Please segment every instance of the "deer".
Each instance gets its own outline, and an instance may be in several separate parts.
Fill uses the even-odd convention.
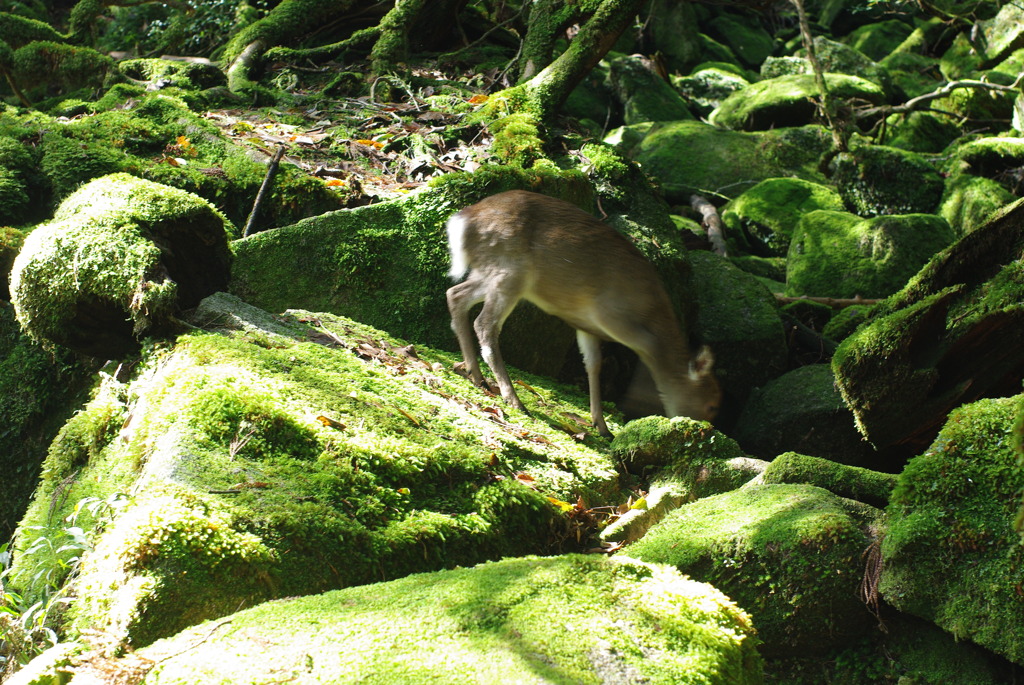
[[[458,283],[446,291],[451,321],[471,382],[486,388],[473,339],[474,329],[480,345],[480,353],[494,375],[503,401],[528,414],[514,389],[502,357],[498,339],[503,324],[520,300],[525,299],[574,328],[588,379],[591,422],[603,437],[612,437],[603,415],[599,378],[602,359],[601,340],[615,341],[632,349],[651,372],[667,417],[681,416],[710,421],[716,416],[722,393],[713,372],[714,357],[706,345],[693,358],[684,332],[656,269],[628,239],[607,224],[569,202],[529,191],[514,190],[495,194],[452,215],[446,225],[451,261],[449,276]],[[471,308],[482,301],[484,305],[472,325],[469,316]]]

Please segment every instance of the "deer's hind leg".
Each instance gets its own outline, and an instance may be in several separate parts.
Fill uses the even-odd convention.
[[[483,386],[484,382],[477,357],[477,351],[473,336],[473,328],[469,319],[469,313],[474,305],[484,300],[486,289],[483,284],[473,279],[471,274],[469,279],[448,289],[446,296],[451,319],[451,326],[457,337],[466,368],[469,373],[471,381],[478,386]]]

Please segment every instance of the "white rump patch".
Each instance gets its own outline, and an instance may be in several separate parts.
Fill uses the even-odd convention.
[[[448,221],[446,226],[451,259],[451,266],[448,275],[455,281],[461,280],[469,270],[468,258],[464,246],[464,238],[466,227],[466,220],[459,214],[455,214]]]

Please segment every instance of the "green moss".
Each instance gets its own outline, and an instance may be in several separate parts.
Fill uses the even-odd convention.
[[[943,218],[928,214],[913,214],[894,216],[882,216],[864,220],[850,213],[819,210],[803,215],[790,245],[787,267],[787,295],[847,297],[880,297],[896,292],[937,252],[952,242],[953,232]]]
[[[753,249],[759,253],[771,256],[784,256],[787,252],[792,235],[801,215],[812,210],[843,210],[843,205],[840,197],[834,188],[795,178],[772,178],[763,181],[745,191],[723,209],[721,213],[722,220],[730,230],[740,232]]]
[[[1024,658],[1024,634],[1020,618],[1024,600],[1015,587],[1024,558],[1024,548],[1012,526],[1024,480],[1013,448],[1012,427],[1021,409],[1021,396],[978,401],[952,412],[936,440],[924,454],[910,461],[900,477],[887,511],[891,523],[882,547],[884,567],[880,589],[886,601],[903,611],[931,620],[958,638],[970,640],[1019,664]]]
[[[493,137],[493,141],[490,147],[490,153],[502,163],[512,164],[519,167],[528,168],[545,157],[543,150],[544,144],[540,136],[539,124],[531,115],[523,113],[514,113],[492,121],[489,125],[489,130]]]
[[[562,432],[586,401],[576,393],[575,404],[565,404],[564,392],[522,375],[533,390],[522,395],[534,418],[512,415],[492,423],[488,400],[466,380],[443,371],[455,360],[428,350],[415,351],[375,330],[328,315],[297,312],[272,324],[277,333],[260,331],[258,321],[247,322],[231,335],[196,333],[180,338],[173,352],[155,350],[146,356],[141,374],[127,386],[111,381],[52,445],[40,489],[25,524],[43,526],[41,534],[24,534],[23,545],[59,531],[61,521],[83,497],[106,498],[117,492],[133,492],[123,513],[102,531],[93,531],[97,551],[85,559],[77,586],[87,599],[73,607],[74,630],[101,628],[136,646],[174,632],[186,625],[273,597],[306,594],[501,556],[554,551],[571,536],[549,498],[574,502],[580,497],[596,506],[618,499],[615,473],[608,458]],[[16,578],[24,584],[48,562],[22,556]],[[211,310],[208,319],[219,327],[247,310]]]
[[[125,60],[117,63],[117,69],[124,75],[137,81],[160,82],[163,87],[171,86],[191,90],[197,90],[225,85],[226,81],[222,72],[211,64],[176,60],[146,58]]]
[[[16,524],[21,518],[37,484],[41,465],[51,440],[71,411],[78,408],[82,386],[86,381],[88,370],[67,352],[48,353],[21,333],[11,307],[0,304],[0,395],[5,399],[0,405],[0,422],[5,428],[0,434],[0,469],[5,475],[5,496],[0,499],[0,540],[10,539]]]
[[[344,590],[317,597],[268,604],[236,615],[184,658],[166,659],[158,655],[177,653],[200,633],[188,633],[154,644],[145,655],[162,663],[146,678],[161,683],[196,683],[233,676],[243,670],[253,682],[291,672],[316,680],[425,683],[438,681],[600,683],[624,674],[653,683],[745,684],[762,682],[748,618],[713,588],[683,578],[673,571],[632,561],[569,556],[556,559],[512,559],[471,568],[420,575],[369,587]],[[256,638],[265,646],[253,654],[242,637]],[[603,619],[610,612],[618,616],[613,626]],[[576,628],[565,631],[566,620]]]
[[[765,656],[820,653],[866,632],[873,620],[857,595],[862,574],[849,571],[860,566],[860,558],[869,539],[866,531],[878,515],[877,510],[842,499],[821,489],[805,485],[757,485],[699,500],[675,510],[641,540],[625,548],[626,553],[644,560],[674,565],[684,573],[720,588],[755,617]]]
[[[125,169],[126,161],[123,153],[110,145],[77,141],[58,132],[52,132],[44,136],[41,147],[42,151],[41,169],[51,185],[56,199],[60,200],[69,195],[82,184],[90,180]]]

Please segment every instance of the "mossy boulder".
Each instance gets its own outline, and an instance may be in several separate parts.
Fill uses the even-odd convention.
[[[205,299],[192,323],[201,328],[145,355],[138,375],[122,383],[108,376],[88,405],[65,425],[50,447],[39,486],[19,533],[12,583],[31,602],[42,597],[44,582],[59,582],[75,550],[68,548],[52,556],[24,553],[34,545],[61,547],[67,536],[64,519],[86,502],[108,503],[109,509],[87,509],[75,517],[95,548],[82,558],[70,631],[99,630],[136,647],[192,625],[268,599],[312,593],[505,556],[555,552],[571,537],[552,499],[563,502],[584,498],[592,507],[618,501],[617,476],[597,437],[574,440],[587,401],[575,391],[548,388],[536,377],[521,375],[533,390],[522,397],[534,418],[494,408],[494,400],[450,370],[454,357],[419,349],[347,319],[301,311],[274,318],[223,293]]]
[[[817,59],[825,74],[840,74],[858,77],[881,86],[886,94],[890,91],[891,81],[886,70],[865,54],[856,48],[848,44],[829,39],[824,36],[816,36],[813,41]],[[802,49],[801,54],[806,52]]]
[[[694,578],[715,585],[755,617],[765,657],[819,654],[865,635],[875,621],[859,597],[863,551],[874,537],[873,528],[882,512],[867,505],[842,498],[820,488],[807,485],[782,484],[776,485],[753,485],[693,502],[676,509],[639,541],[625,548],[625,554],[647,561],[670,564]]]
[[[831,460],[787,451],[769,462],[761,476],[761,482],[766,484],[789,483],[802,483],[821,487],[839,496],[883,508],[888,504],[891,493],[896,484],[896,475],[838,463]]]
[[[864,217],[892,214],[931,213],[938,206],[943,190],[943,180],[936,170],[917,153],[886,146],[861,146],[838,155],[831,161],[832,179],[849,210]]]
[[[901,610],[934,622],[959,639],[972,641],[1018,664],[1024,664],[1024,602],[1018,588],[1024,548],[1013,526],[1024,481],[1015,447],[1014,426],[1021,421],[1022,396],[978,401],[954,411],[928,451],[910,461],[900,477],[888,508],[889,526],[882,545],[883,567],[880,590],[886,601]]]
[[[986,137],[968,141],[956,147],[951,158],[947,165],[951,172],[963,172],[998,180],[1012,174],[1024,164],[1024,139],[1008,136]]]
[[[623,119],[626,125],[649,121],[672,121],[694,119],[693,114],[689,110],[684,99],[662,78],[653,72],[640,56],[621,56],[610,60],[609,81],[611,89],[623,107]]]
[[[817,168],[817,160],[830,144],[830,138],[825,130],[817,126],[752,133],[723,130],[695,120],[650,125],[619,148],[651,174],[658,178],[670,203],[689,205],[689,196],[694,193],[711,193],[733,198],[747,188],[766,178],[789,176],[820,182],[825,180]]]
[[[153,668],[145,678],[145,683],[203,683],[236,678],[241,672],[253,683],[293,676],[318,682],[431,682],[604,683],[615,681],[717,685],[751,685],[762,682],[761,663],[750,618],[713,587],[688,579],[672,569],[628,559],[570,555],[561,557],[509,559],[468,568],[416,575],[385,583],[266,604],[233,615],[228,622],[205,624],[159,642],[139,653]],[[95,667],[117,673],[119,661],[108,661]],[[134,661],[126,656],[125,669]]]
[[[940,153],[961,134],[960,129],[950,117],[928,112],[915,111],[908,114],[891,115],[887,120],[886,124],[890,131],[891,137],[885,140],[888,146],[918,153]]]
[[[62,345],[88,355],[104,359],[118,358],[136,351],[143,336],[158,336],[172,330],[179,311],[195,307],[203,297],[226,287],[231,260],[225,218],[206,201],[190,193],[122,174],[114,174],[96,180],[79,189],[62,203],[51,221],[31,231],[14,263],[11,279],[12,300],[20,323],[35,338]]]
[[[902,290],[875,306],[869,319],[839,346],[832,363],[837,383],[847,405],[853,410],[859,429],[877,448],[900,443],[922,450],[931,442],[950,408],[988,396],[1002,396],[1018,390],[1024,367],[1024,313],[1020,257],[1024,252],[1024,202],[1018,201],[997,212],[988,222],[933,257]]]
[[[882,59],[891,53],[903,43],[914,30],[914,25],[896,18],[872,22],[856,28],[844,38],[845,42],[871,59],[877,61]]]
[[[746,404],[732,434],[748,453],[769,460],[782,452],[794,451],[830,459],[835,462],[857,465],[862,464],[871,457],[873,451],[858,433],[853,417],[835,386],[832,372],[828,364],[811,364],[790,371],[772,380],[754,392]]]
[[[706,117],[726,98],[732,93],[749,85],[749,81],[745,77],[734,72],[717,66],[707,66],[684,77],[676,75],[670,77],[672,85],[684,98],[689,110],[701,117]]]
[[[653,416],[630,421],[615,437],[611,446],[611,454],[626,471],[639,475],[659,474],[686,481],[686,499],[691,500],[734,489],[751,479],[756,473],[747,456],[735,441],[716,430],[707,422],[696,421],[685,417],[668,418]]]
[[[813,74],[792,74],[760,81],[730,95],[709,118],[712,124],[734,130],[759,131],[783,127],[797,127],[813,123],[817,113],[813,100],[819,93]],[[879,105],[885,101],[885,93],[881,86],[860,77],[841,74],[825,74],[826,84],[832,96],[836,98],[854,98]]]
[[[698,307],[693,329],[703,344],[709,345],[716,356],[715,371],[725,394],[722,418],[732,416],[753,388],[766,382],[785,368],[788,352],[783,328],[774,296],[756,277],[743,271],[724,258],[706,251],[692,251],[687,258],[692,270]]]
[[[962,236],[982,225],[999,209],[1013,202],[1015,198],[1003,185],[989,178],[966,173],[950,176],[945,183],[945,188],[938,212],[949,224],[958,236]]]
[[[761,182],[744,192],[726,205],[721,212],[721,218],[730,231],[740,233],[753,251],[766,256],[785,256],[798,221],[803,214],[815,210],[843,210],[844,206],[841,198],[834,188],[796,178],[771,178]]]
[[[936,253],[953,242],[953,231],[943,218],[929,214],[913,214],[862,219],[856,215],[843,212],[817,210],[802,216],[790,244],[787,266],[786,294],[796,296],[802,295],[841,297],[884,297],[898,290]]]

